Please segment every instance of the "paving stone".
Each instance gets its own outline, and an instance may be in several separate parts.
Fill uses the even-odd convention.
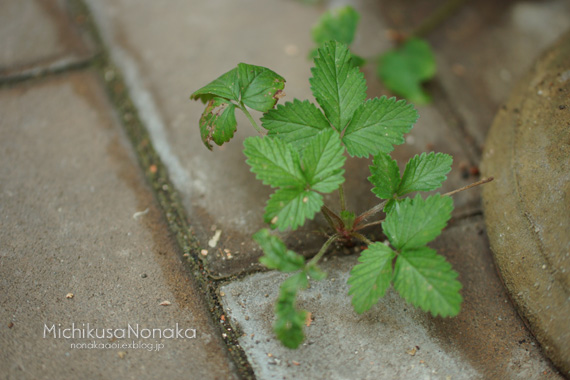
[[[570,246],[570,203],[567,198],[570,193],[570,82],[570,32],[548,50],[517,85],[506,104],[496,116],[486,142],[483,166],[483,172],[492,173],[499,179],[493,185],[484,189],[483,195],[486,223],[495,260],[503,281],[520,313],[542,346],[546,354],[566,376],[570,375]]]
[[[427,36],[436,52],[438,68],[437,80],[441,83],[453,108],[459,113],[467,130],[481,151],[485,137],[495,115],[518,79],[524,75],[541,53],[570,27],[570,2],[563,0],[554,0],[537,2],[527,1],[510,1],[498,2],[491,0],[472,2],[465,2],[457,13],[444,22],[438,29]],[[416,0],[403,2],[381,2],[391,25],[408,31],[420,24],[423,19],[438,7],[432,1]],[[440,0],[437,4],[445,3]]]
[[[562,378],[542,356],[537,344],[517,315],[496,273],[481,216],[467,221],[454,222],[432,245],[450,261],[464,286],[462,293],[464,300],[461,313],[455,318],[435,318],[410,306],[391,288],[383,299],[369,311],[359,316],[352,309],[346,283],[350,269],[356,262],[356,256],[332,256],[322,266],[328,273],[328,278],[320,282],[311,282],[311,287],[300,294],[297,306],[311,312],[313,320],[309,327],[305,327],[306,341],[296,350],[289,350],[280,345],[272,332],[273,310],[279,286],[286,276],[275,272],[258,273],[223,286],[220,290],[229,321],[239,327],[243,333],[240,343],[246,352],[258,378],[397,379],[405,378],[470,379],[476,378],[501,379],[558,379]]]
[[[260,254],[250,236],[264,226],[261,216],[271,190],[255,180],[241,151],[244,138],[255,133],[238,111],[238,134],[229,144],[210,153],[203,145],[199,138],[198,121],[204,107],[201,103],[188,101],[189,94],[241,62],[267,66],[287,79],[285,100],[312,98],[308,81],[311,64],[305,57],[311,49],[310,31],[324,7],[307,7],[298,2],[265,0],[200,2],[170,1],[168,7],[157,1],[88,1],[92,11],[116,62],[125,74],[134,100],[150,132],[156,148],[169,169],[171,177],[182,196],[197,237],[208,254],[204,259],[207,268],[215,275],[228,275],[242,272],[255,265]],[[446,121],[434,107],[421,107],[418,127],[408,136],[409,146],[398,148],[394,155],[404,163],[414,154],[428,150],[452,153],[455,157],[453,172],[443,191],[448,191],[472,182],[474,178],[463,178],[461,168],[475,165],[461,141],[447,125]],[[367,56],[375,54],[390,46],[376,1],[351,1],[362,14],[362,22],[354,45],[355,53]],[[374,205],[376,200],[370,191],[368,161],[352,160],[347,164],[347,203],[359,213]],[[289,246],[304,254],[315,254],[324,238],[311,232],[324,228],[324,219],[319,217],[300,232],[282,234]],[[479,193],[475,191],[458,195],[455,205],[461,209],[478,209]],[[373,68],[368,68],[370,98],[386,93],[373,78]],[[217,230],[223,231],[214,249],[207,246]],[[226,249],[231,252],[232,259],[227,259]],[[332,2],[329,7],[337,6],[339,2]]]
[[[32,0],[28,1],[10,0],[3,0],[0,4],[0,79],[12,78],[28,74],[36,75],[46,70],[60,68],[88,58],[90,52],[90,44],[86,43],[72,26],[68,17],[64,0]]]
[[[233,370],[217,328],[213,326],[199,290],[183,268],[174,243],[151,194],[94,75],[84,72],[25,84],[0,91],[0,277],[0,372],[5,379],[70,378],[120,378],[145,379],[194,377],[208,379],[233,379]],[[102,329],[163,329],[176,328],[177,322],[180,329],[196,329],[195,339],[139,338],[135,337],[120,339],[77,338],[78,334],[88,333],[88,323],[101,337]],[[152,352],[144,348],[74,349],[70,344],[129,344],[133,342],[145,344],[164,344],[163,350]],[[77,331],[74,339],[54,338],[52,334],[67,328],[72,328],[73,324],[84,332]],[[169,301],[171,306],[159,306],[164,301]]]

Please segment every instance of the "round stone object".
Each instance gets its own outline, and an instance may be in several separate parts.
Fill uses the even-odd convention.
[[[520,314],[541,345],[546,354],[565,376],[570,377],[570,32],[543,54],[514,90],[508,102],[497,114],[487,138],[481,169],[484,176],[492,176],[496,179],[483,187],[484,214],[491,246],[499,272]]]

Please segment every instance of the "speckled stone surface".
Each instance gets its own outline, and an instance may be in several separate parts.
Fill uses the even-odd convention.
[[[498,267],[506,285],[521,314],[529,324],[545,351],[566,375],[570,375],[570,273],[570,34],[567,34],[542,56],[514,91],[508,102],[496,117],[486,143],[483,170],[486,175],[495,176],[495,182],[484,189],[484,204],[488,234]]]

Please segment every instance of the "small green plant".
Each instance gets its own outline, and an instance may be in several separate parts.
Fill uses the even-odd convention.
[[[410,131],[418,117],[416,109],[404,100],[383,97],[366,100],[366,82],[347,47],[340,42],[330,41],[318,49],[310,79],[311,89],[320,108],[308,101],[294,100],[274,108],[279,98],[283,95],[284,79],[269,69],[243,63],[192,94],[191,99],[200,99],[207,104],[199,123],[203,143],[211,150],[213,142],[220,146],[232,138],[236,129],[235,108],[241,109],[261,136],[249,137],[244,140],[244,153],[255,177],[275,189],[265,208],[264,219],[272,229],[295,230],[321,211],[331,230],[330,236],[316,255],[310,260],[288,249],[282,241],[267,229],[260,230],[253,237],[264,251],[260,260],[267,268],[293,274],[281,285],[276,307],[275,333],[285,346],[295,348],[304,340],[303,327],[306,313],[295,306],[297,293],[308,286],[308,279],[321,280],[327,276],[317,264],[333,242],[349,243],[356,239],[367,245],[350,274],[349,282],[354,311],[364,313],[379,301],[392,283],[397,292],[410,303],[435,315],[454,316],[459,313],[462,300],[457,274],[446,260],[426,245],[440,234],[450,218],[453,207],[451,196],[436,194],[424,198],[416,192],[437,190],[451,169],[452,157],[441,153],[418,154],[408,161],[403,172],[389,154],[396,145],[404,143],[404,134]],[[378,205],[359,214],[346,208],[344,189],[344,165],[347,154],[354,157],[373,157],[369,179],[373,192],[379,199]],[[360,233],[362,229],[374,225],[381,226],[388,239],[386,243],[373,242]],[[338,191],[340,204],[337,212],[323,202],[323,194]],[[265,132],[256,124],[247,107],[264,112],[261,121]],[[368,222],[369,218],[384,211],[385,219]],[[406,197],[415,192],[415,198]]]
[[[436,72],[436,66],[435,57],[427,41],[417,37],[411,36],[396,47],[385,52],[376,59],[377,63],[376,72],[378,77],[389,90],[417,104],[429,103],[432,99],[422,88],[421,84],[433,78]],[[353,42],[360,17],[357,11],[349,5],[325,12],[312,29],[312,39],[320,47],[325,41],[332,40],[338,41],[348,46]],[[361,66],[367,61],[361,57],[354,56],[356,65]],[[316,48],[311,53],[311,57],[316,56]]]

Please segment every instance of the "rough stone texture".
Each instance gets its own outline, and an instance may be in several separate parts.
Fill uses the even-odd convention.
[[[204,107],[201,103],[188,101],[189,94],[241,62],[267,66],[286,78],[286,98],[281,101],[312,98],[308,81],[312,63],[305,58],[312,47],[310,30],[324,8],[302,6],[299,2],[283,1],[249,0],[244,2],[226,1],[195,2],[170,1],[167,8],[162,2],[150,1],[89,1],[89,3],[114,59],[126,75],[135,102],[152,135],[154,144],[168,167],[173,181],[183,196],[190,220],[203,247],[210,251],[203,261],[213,274],[230,276],[256,266],[260,254],[250,236],[263,226],[263,210],[271,192],[270,188],[262,185],[249,170],[242,152],[242,139],[255,133],[238,110],[238,132],[231,142],[211,152],[204,147],[199,137],[198,122]],[[408,144],[397,148],[393,155],[403,164],[414,154],[433,150],[454,154],[454,168],[442,191],[448,191],[466,185],[476,179],[465,175],[465,169],[476,164],[464,144],[434,107],[421,107],[419,123],[408,137]],[[385,26],[376,1],[350,1],[363,14],[353,51],[364,56],[371,56],[389,47],[389,42],[384,35]],[[346,190],[349,207],[361,213],[376,204],[376,199],[370,191],[368,161],[353,158],[346,166],[347,177]],[[313,233],[325,227],[324,219],[319,216],[300,232],[283,234],[289,246],[303,254],[314,254],[324,239]],[[479,194],[477,190],[460,194],[455,199],[458,215],[479,208]],[[387,93],[375,79],[373,67],[367,67],[369,97],[380,96]],[[223,232],[214,250],[207,246],[217,229]],[[334,195],[324,199],[336,205]],[[224,248],[231,252],[232,258],[228,260]],[[156,22],[157,15],[168,22]],[[341,2],[331,2],[330,7],[338,6]]]
[[[85,72],[40,82],[36,81],[0,91],[0,243],[0,372],[5,379],[70,378],[183,378],[226,379],[234,376],[217,328],[213,326],[198,288],[185,272],[165,224],[116,123],[99,85],[92,74]],[[196,329],[196,339],[69,339],[44,337],[44,325],[70,329],[73,322],[77,328],[89,323],[93,329],[134,327],[166,329],[175,327]],[[164,348],[157,353],[143,349],[72,349],[70,343],[90,343],[94,341],[98,344],[141,342],[147,344],[164,343]],[[159,306],[165,300],[171,301],[171,306]]]
[[[317,283],[312,281],[310,288],[300,294],[298,306],[311,312],[314,319],[309,327],[305,327],[306,341],[298,350],[289,350],[280,345],[272,332],[273,310],[279,285],[286,276],[273,272],[256,274],[222,287],[223,302],[231,321],[244,332],[240,342],[259,378],[396,379],[408,378],[467,379],[479,378],[492,379],[560,379],[554,368],[543,358],[537,344],[512,307],[493,265],[481,218],[470,221],[455,222],[432,245],[450,261],[464,286],[462,293],[465,299],[460,316],[447,319],[437,318],[414,308],[401,299],[393,289],[369,311],[360,316],[352,310],[346,282],[350,270],[356,261],[354,256],[346,257],[333,256],[321,266],[329,273],[327,279]],[[408,353],[415,348],[415,356]]]
[[[562,370],[566,375],[570,375],[570,222],[570,73],[570,34],[567,34],[539,60],[516,88],[509,101],[496,117],[486,143],[484,170],[486,174],[496,176],[496,183],[484,189],[484,201],[487,226],[495,258],[505,283],[520,312],[527,321],[548,355]]]
[[[32,0],[28,1],[12,0],[3,0],[0,4],[0,77],[8,78],[17,76],[25,73],[34,74],[43,69],[50,68],[59,68],[86,58],[91,50],[69,21],[64,0]]]

